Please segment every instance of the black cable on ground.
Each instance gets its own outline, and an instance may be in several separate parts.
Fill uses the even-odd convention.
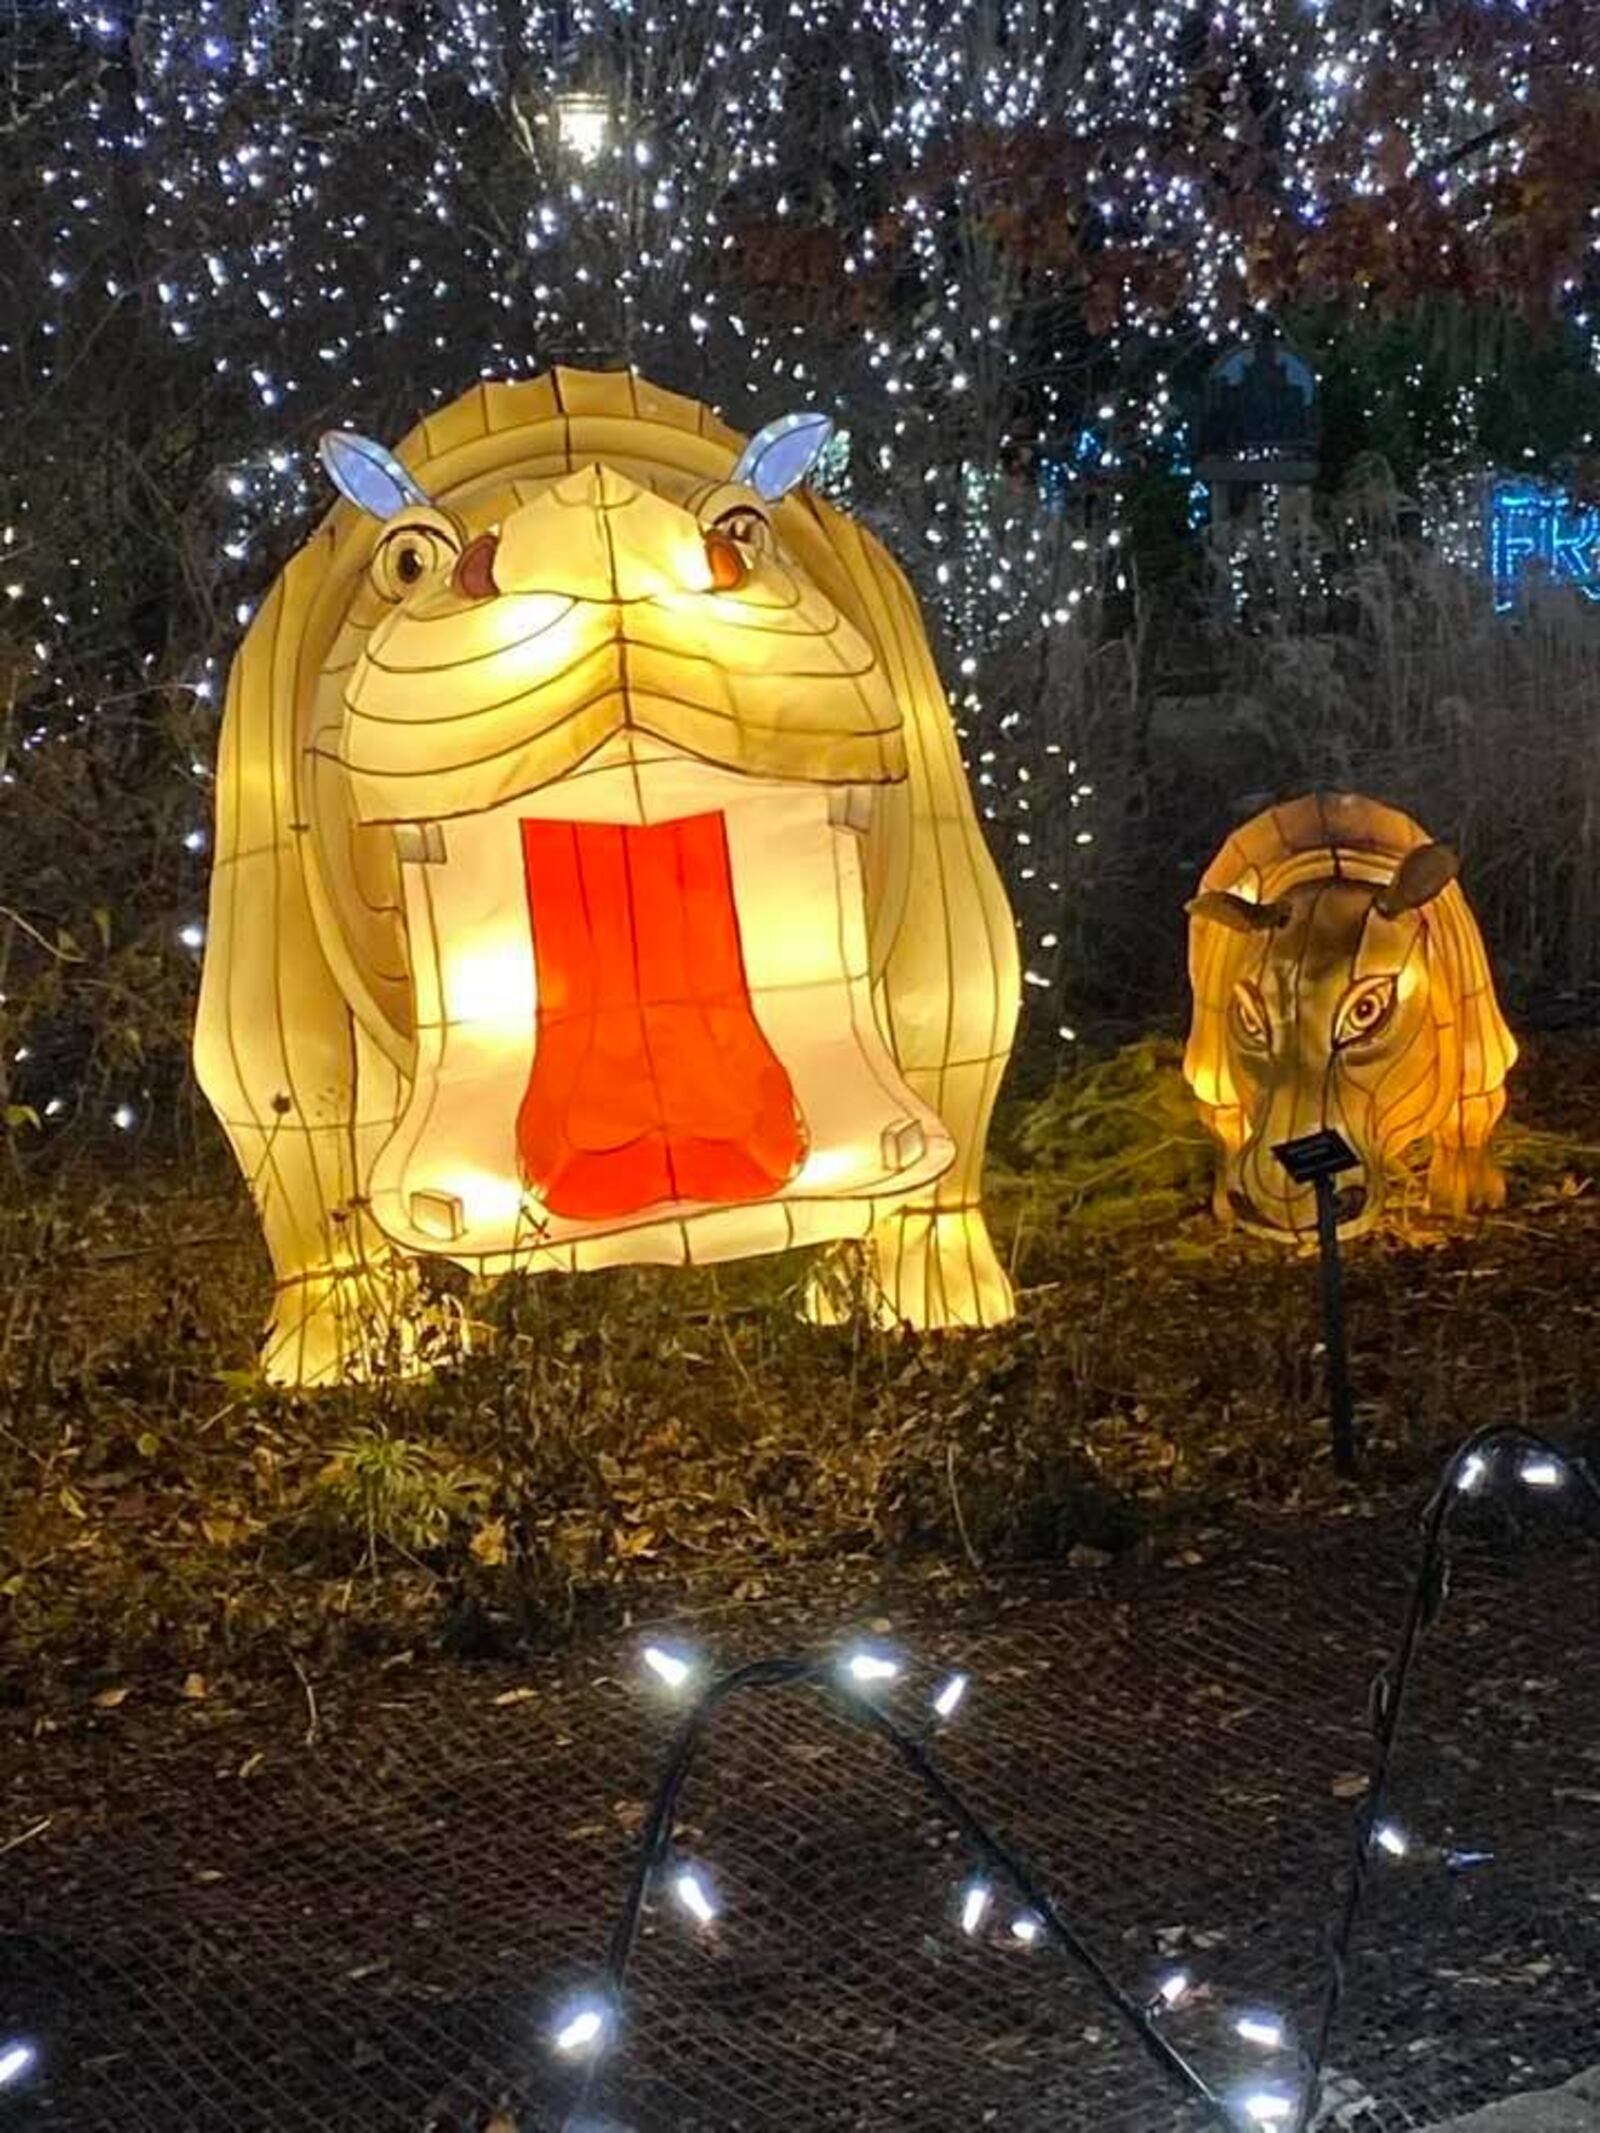
[[[1327,1938],[1328,1976],[1293,2133],[1308,2133],[1318,2108],[1329,2049],[1348,1981],[1350,1951],[1366,1888],[1376,1831],[1381,1827],[1391,1769],[1407,1695],[1425,1631],[1435,1622],[1447,1598],[1451,1511],[1468,1492],[1462,1481],[1473,1461],[1487,1462],[1497,1448],[1538,1453],[1554,1461],[1562,1475],[1576,1481],[1600,1514],[1600,1488],[1585,1461],[1534,1430],[1517,1425],[1490,1425],[1470,1435],[1447,1461],[1421,1520],[1423,1547],[1395,1657],[1375,1678],[1369,1706],[1375,1736],[1367,1788],[1355,1812],[1352,1854],[1343,1901]]]
[[[1115,2015],[1133,2032],[1150,2057],[1199,2105],[1213,2125],[1237,2133],[1236,2122],[1215,2092],[1161,2031],[1146,2007],[1126,1993],[1081,1933],[1062,1914],[1025,1859],[994,1834],[935,1763],[924,1742],[863,1695],[847,1690],[838,1680],[838,1661],[794,1657],[759,1660],[720,1676],[703,1692],[678,1732],[643,1833],[626,1900],[611,1937],[601,1991],[613,2024],[620,2019],[627,1975],[650,1886],[670,1853],[677,1805],[712,1715],[733,1696],[747,1690],[803,1686],[822,1691],[836,1710],[849,1721],[885,1739],[991,1872],[1010,1883],[1051,1941],[1086,1974]],[[578,2118],[589,2102],[604,2059],[598,2052],[587,2068],[579,2094],[566,2119],[567,2133],[578,2133]]]
[[[601,1989],[610,2028],[620,2021],[627,1978],[651,1885],[671,1852],[677,1805],[713,1715],[734,1696],[752,1690],[804,1687],[820,1691],[849,1722],[885,1740],[989,1870],[1012,1886],[1058,1949],[1087,1977],[1111,2011],[1169,2078],[1225,2133],[1238,2133],[1238,2120],[1196,2068],[1171,2044],[1149,2010],[1120,1986],[1083,1934],[1061,1912],[1028,1863],[982,1820],[936,1764],[923,1738],[903,1726],[869,1698],[842,1685],[838,1660],[790,1656],[757,1660],[720,1676],[703,1691],[677,1733],[641,1839],[628,1893],[609,1944]],[[1292,2133],[1309,2133],[1319,2106],[1327,2058],[1348,1982],[1351,1949],[1367,1884],[1376,1830],[1380,1828],[1399,1730],[1424,1633],[1436,1619],[1447,1595],[1451,1512],[1471,1486],[1465,1479],[1476,1460],[1484,1471],[1497,1449],[1539,1454],[1577,1483],[1600,1514],[1600,1486],[1584,1461],[1530,1428],[1494,1424],[1470,1435],[1447,1460],[1421,1520],[1422,1551],[1394,1659],[1376,1676],[1370,1704],[1374,1741],[1367,1788],[1357,1809],[1350,1869],[1339,1911],[1327,1935],[1328,1972],[1314,2041],[1302,2060],[1303,2080]],[[565,2120],[566,2133],[580,2133],[579,2121],[603,2068],[604,2052],[596,2050]]]

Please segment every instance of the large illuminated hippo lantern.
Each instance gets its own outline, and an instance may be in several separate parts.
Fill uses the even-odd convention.
[[[868,1296],[885,1322],[980,1327],[1009,1317],[1012,1297],[977,1204],[986,1129],[1015,1028],[1019,989],[1013,921],[972,807],[953,729],[913,593],[877,540],[802,485],[829,428],[821,417],[783,417],[747,444],[702,406],[625,374],[558,371],[529,383],[480,385],[412,431],[395,453],[345,432],[324,440],[323,459],[344,497],[289,563],[251,625],[232,670],[218,766],[217,841],[195,1060],[258,1203],[279,1290],[263,1358],[272,1379],[310,1385],[428,1360],[415,1263],[441,1257],[480,1273],[712,1262],[800,1245],[862,1239]],[[808,1293],[814,1317],[845,1309],[846,1284],[823,1278]]]
[[[1430,1140],[1429,1205],[1454,1215],[1504,1202],[1504,1180],[1489,1151],[1516,1046],[1497,1004],[1482,938],[1457,881],[1457,859],[1402,812],[1355,794],[1311,795],[1266,810],[1232,834],[1206,871],[1188,910],[1193,1013],[1183,1070],[1219,1151],[1217,1213],[1287,1238],[1315,1230],[1314,1189],[1295,1186],[1273,1150],[1323,1127],[1337,1129],[1360,1159],[1360,1171],[1345,1174],[1336,1203],[1342,1234],[1356,1235],[1380,1219],[1389,1181],[1409,1147]]]

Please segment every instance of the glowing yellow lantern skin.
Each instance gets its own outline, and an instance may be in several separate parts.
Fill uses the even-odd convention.
[[[922,1327],[987,1326],[1010,1317],[1013,1301],[977,1204],[986,1130],[1016,1025],[1018,976],[1013,920],[979,828],[919,611],[904,577],[871,534],[800,487],[772,502],[732,477],[744,441],[701,406],[626,374],[559,371],[530,383],[481,385],[420,425],[397,449],[409,500],[382,521],[342,500],[285,569],[249,629],[231,673],[218,768],[216,859],[195,1051],[198,1072],[255,1194],[279,1286],[264,1367],[280,1383],[320,1384],[419,1358],[415,1261],[444,1256],[482,1274],[708,1262],[838,1240],[865,1240],[869,1288],[882,1319]],[[818,1319],[834,1311],[825,1282],[807,1300]]]
[[[1205,872],[1190,911],[1189,964],[1194,1007],[1183,1069],[1220,1156],[1215,1198],[1218,1215],[1291,1239],[1315,1231],[1314,1190],[1295,1187],[1271,1150],[1324,1126],[1338,1130],[1361,1160],[1361,1171],[1341,1178],[1341,1235],[1356,1235],[1380,1220],[1388,1178],[1410,1146],[1432,1140],[1427,1195],[1433,1209],[1455,1216],[1504,1203],[1504,1179],[1488,1145],[1505,1103],[1504,1082],[1518,1050],[1498,1006],[1482,937],[1455,877],[1457,859],[1398,809],[1351,794],[1316,794],[1268,809],[1232,834]]]

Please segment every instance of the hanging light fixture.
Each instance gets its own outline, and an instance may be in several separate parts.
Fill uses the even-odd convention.
[[[555,99],[558,137],[562,148],[584,163],[593,163],[603,154],[608,144],[611,125],[611,115],[608,99],[592,90],[571,89],[561,92]]]

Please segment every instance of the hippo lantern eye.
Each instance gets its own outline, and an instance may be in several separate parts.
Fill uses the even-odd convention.
[[[1339,1009],[1334,1032],[1335,1046],[1342,1048],[1369,1041],[1382,1031],[1392,1015],[1396,997],[1395,980],[1386,976],[1361,981],[1347,993]]]
[[[444,523],[406,521],[385,534],[373,556],[371,568],[373,584],[385,599],[400,601],[430,577],[441,575],[455,564],[459,546]]]
[[[1270,1041],[1270,1024],[1265,1005],[1257,987],[1248,980],[1242,980],[1235,986],[1230,1005],[1230,1011],[1235,1030],[1245,1044],[1256,1049],[1265,1049]]]

